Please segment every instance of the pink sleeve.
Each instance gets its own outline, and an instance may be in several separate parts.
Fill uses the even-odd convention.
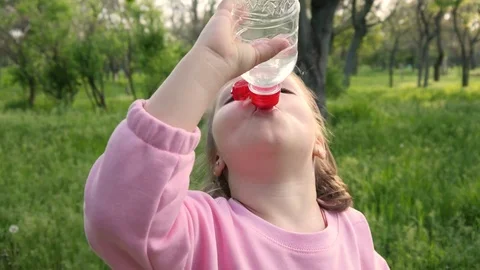
[[[84,219],[85,232],[92,249],[113,269],[153,269],[148,255],[151,244],[148,240],[154,223],[157,245],[169,237],[179,216],[184,216],[183,202],[188,190],[190,174],[194,163],[195,155],[194,151],[200,138],[199,128],[191,132],[169,126],[148,114],[143,107],[145,101],[136,101],[130,108],[126,119],[121,122],[111,136],[104,152],[94,164],[88,177],[85,190]],[[188,234],[187,230],[179,233]]]
[[[383,270],[388,270],[390,269],[385,259],[375,250],[374,245],[373,238],[371,232],[370,227],[366,218],[363,214],[357,210],[350,208],[349,210],[345,211],[351,218],[356,229],[357,238],[359,251],[361,256],[362,269]]]
[[[374,251],[375,269],[378,270],[390,270],[390,269],[385,259],[381,256],[375,251]]]
[[[362,265],[365,269],[380,270],[390,270],[390,269],[385,259],[375,250],[372,235],[366,218],[364,221],[356,225],[359,229],[359,236],[361,253],[363,253],[362,258],[363,262]]]

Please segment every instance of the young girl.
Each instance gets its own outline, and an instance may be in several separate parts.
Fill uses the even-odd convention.
[[[352,201],[344,183],[337,175],[335,163],[325,139],[323,122],[311,93],[297,77],[292,75],[283,82],[280,103],[272,110],[256,110],[249,99],[242,101],[232,101],[230,91],[234,79],[258,64],[271,58],[287,46],[284,40],[275,39],[270,42],[253,46],[235,42],[232,34],[231,1],[223,1],[192,49],[182,60],[168,78],[148,101],[137,101],[130,107],[126,119],[120,123],[110,138],[104,154],[95,163],[88,178],[85,193],[85,229],[88,240],[94,251],[113,269],[338,269],[388,269],[386,262],[375,252],[370,230],[364,215],[351,208]],[[213,180],[208,194],[200,191],[189,191],[189,178],[194,162],[194,151],[201,135],[197,125],[212,102],[214,106],[209,126],[207,151],[212,167]]]

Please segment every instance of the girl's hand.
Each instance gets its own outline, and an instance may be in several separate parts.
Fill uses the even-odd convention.
[[[248,44],[235,40],[234,31],[235,22],[232,14],[233,0],[223,0],[215,14],[204,28],[192,50],[184,57],[145,105],[147,112],[158,119],[169,125],[191,131],[195,130],[204,113],[216,98],[218,93],[226,83],[248,71],[257,65],[272,58],[281,51],[289,46],[288,40],[280,38],[275,38],[263,43],[258,43],[254,45]]]
[[[203,53],[212,54],[213,62],[209,63],[218,73],[225,75],[225,82],[226,82],[239,76],[261,63],[267,61],[289,46],[288,40],[279,38],[275,38],[263,43],[258,43],[254,45],[243,43],[235,39],[234,27],[236,23],[232,14],[234,4],[234,0],[223,0],[218,7],[217,11],[204,28],[194,46],[195,49],[199,49]]]

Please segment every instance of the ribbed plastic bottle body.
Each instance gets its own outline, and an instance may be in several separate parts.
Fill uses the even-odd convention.
[[[238,22],[235,29],[237,38],[246,43],[260,43],[272,38],[283,38],[289,41],[290,46],[268,61],[261,64],[246,72],[242,77],[257,89],[270,88],[280,84],[293,70],[297,61],[298,55],[297,44],[298,46],[298,29],[300,5],[298,0],[236,0],[234,11],[234,17]]]

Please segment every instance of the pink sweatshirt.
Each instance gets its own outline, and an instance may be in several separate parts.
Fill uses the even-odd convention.
[[[305,234],[289,232],[275,226],[256,216],[234,200],[221,198],[214,199],[206,193],[188,190],[190,177],[195,157],[194,150],[199,142],[200,132],[198,128],[192,133],[165,124],[148,114],[143,107],[145,101],[137,101],[130,107],[126,120],[122,121],[113,133],[104,152],[96,162],[89,175],[85,190],[84,221],[86,236],[93,250],[113,269],[203,269],[207,270],[222,269],[270,270],[277,269],[367,269],[389,269],[385,260],[375,251],[369,226],[363,214],[351,208],[340,213],[326,211],[328,227],[321,232]]]

